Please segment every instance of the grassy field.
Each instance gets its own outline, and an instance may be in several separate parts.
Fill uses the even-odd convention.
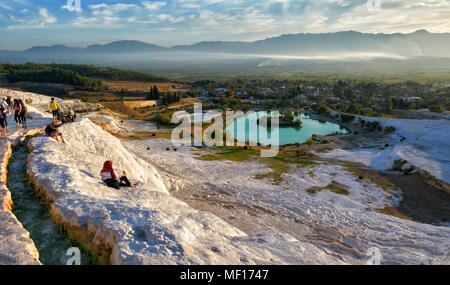
[[[190,87],[182,84],[172,83],[160,83],[146,82],[124,81],[102,81],[107,86],[110,91],[119,92],[123,90],[130,92],[148,92],[152,86],[157,86],[159,91],[159,92],[163,93],[168,92],[178,92],[186,89]]]
[[[156,112],[160,112],[167,107],[161,106],[133,107],[134,102],[128,102],[130,98],[126,98],[128,99],[124,101],[100,102],[100,104],[109,109],[115,112],[134,118],[142,120],[149,120]],[[182,98],[180,102],[171,105],[166,108],[171,109],[177,110],[191,105],[200,100],[193,98]]]

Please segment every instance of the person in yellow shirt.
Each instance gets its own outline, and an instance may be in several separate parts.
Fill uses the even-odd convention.
[[[50,102],[50,106],[52,111],[53,116],[53,120],[56,121],[58,120],[58,105],[54,98],[52,97]]]
[[[70,107],[68,115],[66,117],[67,120],[71,122],[75,122],[74,121],[76,117],[76,115],[72,107]]]

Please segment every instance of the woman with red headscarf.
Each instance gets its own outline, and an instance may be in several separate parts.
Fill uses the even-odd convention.
[[[116,189],[120,189],[120,187],[130,187],[134,188],[138,185],[136,184],[132,185],[126,176],[126,174],[124,171],[123,173],[119,180],[117,180],[117,177],[112,166],[112,162],[110,161],[106,161],[103,166],[103,168],[100,173],[102,181],[108,186]]]

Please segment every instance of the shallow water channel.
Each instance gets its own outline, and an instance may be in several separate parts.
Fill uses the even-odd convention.
[[[13,212],[18,219],[29,233],[31,238],[34,242],[40,254],[40,261],[45,265],[65,265],[70,258],[75,256],[73,253],[67,254],[68,249],[75,247],[79,248],[81,255],[81,265],[88,265],[97,264],[97,258],[89,252],[85,250],[77,243],[69,239],[60,227],[55,224],[51,218],[50,213],[43,199],[35,194],[33,187],[27,180],[26,175],[26,167],[28,152],[26,143],[15,148],[8,165],[8,170],[7,185],[11,193],[14,205]]]

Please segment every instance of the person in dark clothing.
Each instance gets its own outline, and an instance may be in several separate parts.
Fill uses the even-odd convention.
[[[56,126],[54,122],[53,122],[45,128],[45,130],[46,136],[51,137],[55,139],[59,142],[58,136],[60,138],[61,138],[62,143],[65,143],[65,141],[63,137],[62,133],[60,133],[57,126]]]
[[[19,104],[21,105],[21,109],[19,115],[22,122],[22,126],[23,128],[27,128],[27,121],[26,116],[27,112],[27,108],[25,104],[22,99],[19,99]]]
[[[11,113],[13,109],[13,101],[10,99],[12,99],[11,96],[7,96],[6,101],[6,102],[8,105],[8,113]]]
[[[2,133],[5,134],[9,131],[8,127],[7,116],[8,112],[9,114],[9,108],[5,99],[1,98],[0,99],[0,125],[2,129]]]
[[[13,108],[15,112],[14,113],[14,118],[17,124],[18,129],[20,126],[21,128],[22,123],[20,115],[22,107],[21,106],[18,99],[14,99],[14,101]]]
[[[131,184],[127,177],[125,172],[123,172],[121,177],[117,181],[117,177],[112,166],[112,162],[110,161],[106,161],[103,166],[103,168],[100,173],[102,181],[109,187],[117,189],[120,189],[120,187],[129,187],[136,188],[137,184]]]
[[[7,123],[6,120],[6,116],[2,110],[2,108],[4,107],[0,106],[0,136],[5,136],[7,131],[6,130]]]

